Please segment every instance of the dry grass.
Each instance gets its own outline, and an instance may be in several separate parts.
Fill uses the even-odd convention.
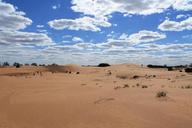
[[[128,75],[126,74],[119,74],[115,76],[118,78],[121,79],[128,79]]]
[[[156,97],[159,98],[166,97],[167,96],[167,92],[163,91],[159,91],[158,93],[157,91]]]

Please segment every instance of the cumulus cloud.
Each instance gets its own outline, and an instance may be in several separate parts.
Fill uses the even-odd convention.
[[[22,32],[19,30],[26,28],[27,26],[32,24],[32,20],[26,17],[25,18],[25,13],[21,11],[17,11],[17,7],[15,7],[11,4],[0,1],[0,41],[0,45],[6,45],[10,47],[12,47],[22,45],[41,46],[53,45],[54,43],[51,38],[47,36],[48,35],[42,33],[26,32]],[[37,25],[37,28],[42,28],[44,26],[42,25]],[[39,30],[37,29],[37,31],[42,32],[47,32],[44,30]]]
[[[141,30],[143,31],[140,31],[137,33],[130,35],[128,38],[130,41],[131,42],[138,44],[139,43],[143,43],[152,42],[166,38],[166,35],[162,33],[150,31],[145,30]]]
[[[176,19],[186,18],[187,16],[188,15],[181,14],[179,15],[178,16],[177,14]]]
[[[16,7],[15,7],[12,5],[8,3],[2,2],[0,0],[0,13],[1,11],[0,16],[0,30],[18,30],[26,28],[29,24],[30,26],[32,22],[32,20],[26,17],[25,18],[25,13],[21,11],[17,11]]]
[[[188,30],[192,30],[192,17],[190,17],[184,20],[179,22],[175,21],[172,21],[168,19],[166,20],[158,26],[158,30],[159,29],[163,31],[179,31]]]
[[[191,5],[191,3],[186,0],[133,0],[83,0],[72,0],[72,5],[71,9],[75,12],[78,12],[84,14],[84,17],[75,19],[59,19],[48,22],[49,26],[57,30],[61,30],[65,29],[74,30],[97,31],[101,31],[100,27],[110,27],[111,25],[108,21],[109,18],[111,18],[111,14],[117,12],[121,13],[126,16],[127,15],[149,15],[157,13],[161,13],[170,8],[171,7],[175,9],[176,10],[192,10]],[[54,6],[55,10],[58,7]]]
[[[85,16],[85,17],[74,19],[61,19],[50,21],[49,20],[48,25],[52,28],[56,29],[57,30],[69,29],[70,30],[77,30],[94,31],[100,31],[100,28],[98,27],[109,27],[111,26],[111,22],[110,24],[105,17],[101,18],[93,18]]]
[[[17,44],[26,45],[43,46],[52,45],[53,43],[52,39],[45,34],[41,33],[24,32],[14,31],[0,31],[0,44],[9,45],[19,45]]]
[[[175,0],[175,3],[173,4],[173,8],[177,10],[181,10],[186,11],[192,10],[192,0]]]
[[[160,13],[171,7],[172,7],[177,10],[192,10],[191,1],[189,0],[133,0],[135,1],[131,0],[82,0],[84,1],[76,0],[72,0],[72,5],[74,5],[70,8],[76,12],[80,12],[85,14],[86,15],[92,15],[96,17],[103,15],[104,16],[117,12],[123,13],[126,15],[134,14],[141,15],[148,15],[156,13]]]
[[[166,38],[166,35],[163,33],[155,32],[146,30],[142,30],[142,31],[137,32],[139,33],[134,33],[130,35],[128,35],[124,33],[117,39],[108,39],[108,40],[107,44],[119,46],[130,44],[134,44],[132,45],[143,43],[147,43],[156,41]]]

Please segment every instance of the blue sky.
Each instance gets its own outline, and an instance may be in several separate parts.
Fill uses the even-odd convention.
[[[35,62],[42,63],[53,63],[66,64],[70,63],[83,64],[97,64],[101,62],[115,63],[162,64],[166,64],[171,65],[192,63],[192,0],[134,0],[81,0],[41,0],[37,1],[31,0],[0,0],[0,56],[2,61],[29,63]]]

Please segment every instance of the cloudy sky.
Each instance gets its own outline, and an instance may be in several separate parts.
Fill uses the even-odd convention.
[[[27,63],[35,62],[40,63],[52,63],[67,64],[71,63],[82,64],[97,64],[101,62],[116,63],[161,64],[175,65],[176,64],[187,64],[192,63],[192,0],[0,0],[0,61],[18,62]]]

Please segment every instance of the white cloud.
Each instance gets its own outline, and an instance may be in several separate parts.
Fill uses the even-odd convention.
[[[176,19],[186,18],[187,16],[188,15],[181,14],[179,15],[178,16],[177,14]]]
[[[37,32],[42,33],[48,34],[48,31],[45,29],[37,29]]]
[[[24,32],[18,31],[25,28],[27,27],[27,26],[32,24],[32,20],[28,19],[30,18],[25,17],[25,13],[21,11],[17,11],[17,7],[15,7],[11,4],[0,1],[0,41],[0,45],[7,45],[10,47],[18,46],[22,45],[41,46],[53,45],[54,43],[50,37],[49,38],[46,34],[40,33],[28,32]],[[37,29],[37,31],[46,33],[46,30],[41,30]],[[37,28],[41,28],[44,26],[42,25],[37,25]]]
[[[128,39],[131,40],[129,41],[135,43],[139,44],[137,43],[142,43],[153,42],[158,40],[165,39],[166,37],[166,35],[162,33],[155,32],[151,31],[143,30],[141,31],[140,31],[137,33],[130,35]]]
[[[72,41],[77,42],[83,42],[84,40],[79,37],[73,37]]]
[[[190,17],[185,20],[179,22],[175,21],[171,21],[168,19],[166,20],[158,26],[158,30],[159,29],[163,31],[179,31],[188,30],[192,30],[192,17]]]
[[[72,38],[72,35],[66,35],[62,36],[63,39],[68,38]]]
[[[97,31],[101,31],[100,27],[109,27],[112,25],[107,21],[112,17],[111,14],[117,12],[121,13],[126,16],[127,15],[149,15],[157,13],[161,13],[168,9],[172,7],[176,10],[192,10],[191,5],[191,3],[186,0],[133,0],[82,0],[72,0],[72,5],[71,9],[75,12],[79,12],[85,15],[83,16],[85,17],[74,19],[61,19],[50,21],[48,24],[53,28],[57,30],[69,29],[70,30],[76,30]],[[55,10],[58,7],[54,6]],[[180,5],[182,6],[177,6]],[[92,16],[94,17],[89,17]]]
[[[0,30],[18,30],[26,28],[27,26],[32,24],[32,20],[26,17],[25,18],[25,13],[21,11],[17,11],[16,9],[17,8],[12,5],[8,3],[2,2],[0,0],[0,13],[1,11],[0,16]]]
[[[0,31],[0,44],[9,45],[28,45],[43,46],[52,45],[54,44],[51,38],[49,38],[46,34],[40,33],[23,32],[15,31]]]
[[[38,25],[35,27],[39,28],[43,28],[45,26],[43,25]]]
[[[135,1],[131,0],[81,0],[83,1],[77,0],[72,0],[72,5],[74,6],[70,7],[76,12],[80,12],[85,14],[86,15],[92,15],[96,17],[100,16],[104,16],[109,15],[115,12],[118,12],[123,13],[126,15],[134,14],[141,15],[148,15],[156,13],[160,13],[171,7],[172,7],[177,10],[192,10],[191,1],[192,0],[133,0]]]
[[[55,5],[53,5],[52,8],[54,10],[58,9],[62,6],[59,4]]]
[[[134,45],[134,44],[147,43],[157,41],[163,39],[167,38],[166,37],[166,35],[162,33],[145,30],[141,30],[143,31],[139,31],[138,33],[134,33],[130,35],[128,35],[124,33],[117,39],[108,39],[107,45],[108,44],[117,46],[121,46],[129,44]]]
[[[175,3],[173,4],[173,8],[177,10],[181,10],[186,11],[192,10],[192,0],[175,0]]]
[[[97,19],[98,18],[93,18],[85,16],[85,17],[74,19],[61,19],[50,21],[49,20],[48,25],[52,28],[56,29],[57,30],[69,29],[70,30],[79,30],[92,31],[97,32],[95,31],[100,31],[100,28],[98,27],[110,27],[111,25],[107,20],[105,17]]]

